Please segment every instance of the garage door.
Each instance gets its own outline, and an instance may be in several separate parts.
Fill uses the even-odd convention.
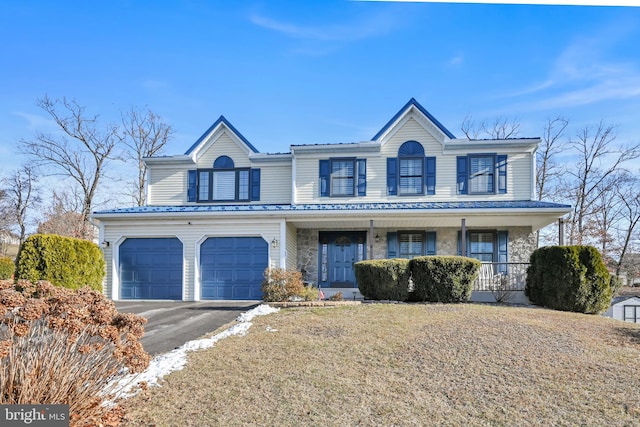
[[[201,265],[201,298],[219,300],[245,300],[262,299],[261,285],[264,271],[268,265],[268,246],[266,241],[259,237],[217,237],[209,238],[203,242],[200,249]]]
[[[121,290],[120,295],[121,299],[167,299],[182,300],[183,249],[181,241],[176,238],[131,238],[126,240],[120,245],[119,254]]]

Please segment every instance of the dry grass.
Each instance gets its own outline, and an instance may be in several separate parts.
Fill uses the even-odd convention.
[[[164,385],[127,401],[128,426],[414,426],[432,425],[453,426],[625,426],[640,425],[640,325],[626,324],[597,316],[557,312],[543,309],[469,304],[461,305],[394,305],[370,304],[337,308],[285,309],[276,314],[256,318],[247,336],[228,338],[209,350],[191,354],[187,369],[168,376]]]

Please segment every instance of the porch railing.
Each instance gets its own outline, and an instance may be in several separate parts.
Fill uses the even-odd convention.
[[[494,290],[515,291],[524,291],[526,282],[526,273],[529,263],[510,262],[502,263],[497,262],[489,263],[482,263],[479,275],[474,284],[473,291],[490,291]]]

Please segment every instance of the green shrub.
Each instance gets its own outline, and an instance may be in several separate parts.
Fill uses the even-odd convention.
[[[287,301],[294,297],[299,297],[303,298],[304,291],[304,287],[302,279],[302,274],[298,271],[279,268],[267,268],[264,273],[264,277],[262,285],[263,300],[267,302],[274,302]]]
[[[15,263],[11,258],[7,257],[0,257],[0,280],[7,280],[12,278],[15,270]]]
[[[306,301],[314,301],[319,299],[319,289],[313,286],[304,286],[302,291],[300,295],[299,296]]]
[[[106,273],[104,258],[102,252],[97,245],[90,241],[55,235],[36,234],[28,238],[21,246],[16,263],[16,278],[34,282],[41,280],[46,280],[57,286],[73,289],[78,289],[87,286],[94,290],[101,291],[104,277]]]
[[[413,299],[420,301],[451,303],[466,302],[470,300],[474,282],[478,276],[481,263],[475,259],[457,256],[424,256],[411,259],[411,270],[414,284]]]
[[[619,292],[623,284],[622,280],[617,276],[611,273],[610,278],[610,285],[612,294],[612,298],[613,297],[617,296],[618,292]]]
[[[558,310],[594,314],[599,313],[607,309],[611,302],[612,294],[611,277],[597,249],[590,246],[552,246],[540,248],[534,251],[530,258],[530,265],[527,271],[525,294],[533,304],[539,305]]]
[[[355,276],[360,292],[366,299],[383,300],[389,300],[406,301],[408,294],[410,271],[410,260],[406,259],[398,258],[394,259],[368,260],[358,262],[354,264]]]

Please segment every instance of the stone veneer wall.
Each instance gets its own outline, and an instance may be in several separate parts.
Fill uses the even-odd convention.
[[[318,276],[318,229],[299,229],[297,231],[297,267],[299,271],[306,270],[306,280],[316,283]]]
[[[318,241],[319,229],[297,229],[297,269],[307,271],[306,280],[317,283],[318,275]],[[535,233],[531,233],[531,227],[510,227],[509,232],[509,262],[528,262],[531,254],[536,247]],[[438,228],[436,232],[436,247],[438,255],[457,255],[458,228]],[[387,231],[398,231],[394,229],[374,229],[374,236],[378,234],[378,241],[374,243],[374,259],[382,259],[387,257]],[[369,252],[369,243],[367,243],[367,255]]]

